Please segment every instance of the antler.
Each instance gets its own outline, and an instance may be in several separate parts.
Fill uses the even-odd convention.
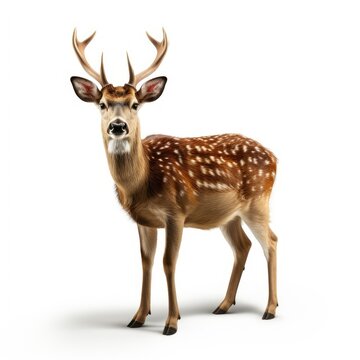
[[[76,29],[74,29],[73,36],[73,46],[76,53],[81,64],[87,73],[100,83],[103,87],[107,84],[108,84],[105,73],[104,69],[103,60],[103,53],[101,57],[101,62],[100,73],[97,73],[89,64],[86,59],[84,54],[86,46],[90,43],[94,36],[95,36],[96,32],[95,32],[90,36],[82,42],[79,41],[77,37],[77,33]]]
[[[129,79],[128,84],[135,87],[139,82],[154,72],[158,68],[162,61],[166,53],[168,44],[166,32],[163,27],[163,39],[160,43],[147,33],[146,33],[148,37],[151,42],[155,47],[157,51],[157,54],[153,62],[148,68],[136,75],[135,76],[131,63],[127,54],[128,66],[130,75]]]

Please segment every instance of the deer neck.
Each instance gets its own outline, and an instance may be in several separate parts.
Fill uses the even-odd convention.
[[[104,141],[106,153],[110,171],[117,187],[125,197],[129,197],[141,191],[146,183],[146,179],[148,178],[149,168],[149,161],[145,154],[145,151],[141,140],[140,131],[138,130],[134,137],[133,137],[122,151],[117,153],[113,153],[109,151],[109,142],[106,138]]]

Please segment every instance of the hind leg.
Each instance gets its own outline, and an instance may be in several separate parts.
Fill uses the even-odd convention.
[[[245,264],[251,245],[251,242],[243,230],[241,226],[241,219],[237,217],[221,227],[220,228],[224,236],[229,243],[233,251],[234,255],[234,263],[226,295],[224,299],[221,303],[213,313],[216,314],[222,314],[226,313],[232,304],[235,304],[235,299],[239,283]]]
[[[262,319],[266,320],[275,318],[276,308],[278,304],[277,295],[276,272],[276,257],[277,237],[272,231],[269,226],[269,208],[268,204],[269,198],[261,198],[259,199],[253,200],[248,209],[242,215],[243,219],[260,243],[263,249],[268,265],[268,286],[269,290],[268,303]]]

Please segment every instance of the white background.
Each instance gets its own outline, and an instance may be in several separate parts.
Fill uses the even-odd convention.
[[[351,359],[359,356],[356,333],[359,323],[359,177],[360,15],[358,1],[128,1],[9,1],[1,12],[1,61],[3,70],[1,132],[1,222],[0,283],[1,288],[0,357],[4,359],[149,359],[218,358],[270,358],[303,359],[337,357]],[[96,29],[97,34],[87,53],[91,63],[97,67],[103,50],[108,78],[119,86],[128,80],[125,51],[129,51],[135,70],[142,70],[154,57],[154,49],[145,36],[145,29],[160,39],[162,25],[166,29],[170,43],[168,53],[156,75],[167,75],[168,83],[164,93],[158,101],[143,108],[140,115],[143,135],[162,133],[178,136],[238,132],[254,138],[273,150],[279,159],[279,170],[272,200],[272,227],[279,237],[278,254],[279,309],[277,319],[270,321],[260,320],[267,301],[266,261],[255,239],[239,289],[236,304],[227,315],[217,316],[210,314],[224,297],[232,265],[232,252],[218,231],[185,230],[177,270],[177,290],[182,317],[177,334],[169,338],[161,335],[167,311],[167,295],[162,266],[164,232],[160,233],[153,279],[152,314],[142,329],[127,329],[127,325],[140,303],[141,266],[136,226],[121,209],[116,200],[102,145],[99,113],[94,106],[82,102],[75,96],[69,80],[71,75],[86,76],[72,49],[71,36],[75,25],[81,40]]]

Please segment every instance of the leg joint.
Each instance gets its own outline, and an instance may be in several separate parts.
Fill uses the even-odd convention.
[[[174,274],[175,270],[175,261],[172,260],[164,257],[163,261],[163,265],[164,271],[166,275],[170,275]]]

